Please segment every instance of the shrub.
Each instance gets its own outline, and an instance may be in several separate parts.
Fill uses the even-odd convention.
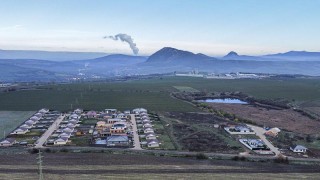
[[[46,148],[44,151],[47,153],[51,153],[52,152],[50,148]]]
[[[289,160],[288,157],[283,156],[279,156],[273,160],[275,161],[273,162],[278,163],[289,164]]]
[[[39,149],[33,148],[29,150],[29,153],[34,154],[38,153],[40,151],[38,150]]]
[[[63,148],[59,151],[62,152],[68,152],[69,150],[65,148]]]
[[[208,159],[208,156],[202,153],[198,153],[196,156],[196,159],[201,159],[199,160]]]
[[[232,159],[232,160],[237,161],[239,160],[239,156],[234,156]]]

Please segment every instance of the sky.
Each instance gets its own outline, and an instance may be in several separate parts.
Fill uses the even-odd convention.
[[[121,33],[131,35],[140,50],[139,55],[149,55],[164,47],[171,47],[209,55],[224,55],[231,51],[235,51],[241,54],[256,55],[289,51],[294,50],[320,51],[320,0],[270,0],[266,1],[250,0],[139,0],[118,0],[114,1],[106,0],[1,0],[0,7],[0,49],[25,50],[70,51],[116,53],[133,54],[127,43],[101,38],[105,36],[114,35]]]

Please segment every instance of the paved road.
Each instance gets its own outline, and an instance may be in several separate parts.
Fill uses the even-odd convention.
[[[247,124],[250,127],[256,132],[256,135],[260,137],[263,141],[270,149],[272,151],[275,153],[275,156],[279,155],[280,154],[281,154],[277,147],[276,147],[267,140],[265,135],[263,134],[267,131],[266,130],[260,127]]]
[[[140,143],[139,136],[137,130],[137,126],[135,116],[134,114],[129,115],[131,116],[131,121],[133,125],[132,126],[133,135],[134,141],[134,147],[131,149],[142,150]]]
[[[38,139],[36,144],[35,147],[36,148],[42,148],[44,143],[46,142],[49,137],[50,137],[54,130],[58,129],[59,125],[62,121],[64,119],[65,115],[60,115],[52,124],[44,134]]]

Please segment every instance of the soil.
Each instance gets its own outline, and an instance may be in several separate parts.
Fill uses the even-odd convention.
[[[318,173],[320,170],[320,166],[312,165],[297,165],[268,163],[254,162],[223,160],[199,160],[186,158],[164,157],[159,157],[144,155],[129,155],[115,154],[93,153],[43,153],[44,171],[45,174],[106,174],[110,173],[115,174],[124,174],[128,173],[147,174],[154,173],[161,174],[184,173],[286,173]],[[26,154],[21,156],[13,155],[0,156],[0,164],[2,167],[0,173],[37,173],[36,164],[36,154]],[[124,167],[120,168],[107,168],[120,165],[128,165],[128,170]],[[79,170],[72,168],[70,169],[61,167],[75,166],[79,167]],[[95,168],[94,166],[105,166],[105,168]],[[172,168],[173,165],[182,168]],[[225,168],[214,168],[218,166],[222,166]],[[7,168],[6,165],[15,165]],[[49,168],[57,166],[61,168]],[[145,169],[144,167],[149,166],[151,167]],[[92,165],[94,167],[85,168]]]
[[[232,104],[228,104],[208,103],[211,107],[217,110],[221,110],[230,114],[234,114],[238,117],[250,120],[261,126],[277,127],[281,129],[285,129],[285,130],[303,134],[315,134],[319,133],[320,124],[320,120],[314,120],[302,115],[301,114],[290,109],[281,109],[281,110],[262,108],[264,107],[258,107],[251,105]]]

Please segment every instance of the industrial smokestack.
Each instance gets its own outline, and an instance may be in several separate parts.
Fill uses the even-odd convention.
[[[105,36],[102,38],[107,39],[111,39],[116,41],[118,40],[122,40],[120,41],[128,43],[131,49],[135,55],[137,55],[139,51],[139,49],[138,49],[136,44],[133,41],[132,37],[130,35],[124,34],[118,34],[114,36]]]

